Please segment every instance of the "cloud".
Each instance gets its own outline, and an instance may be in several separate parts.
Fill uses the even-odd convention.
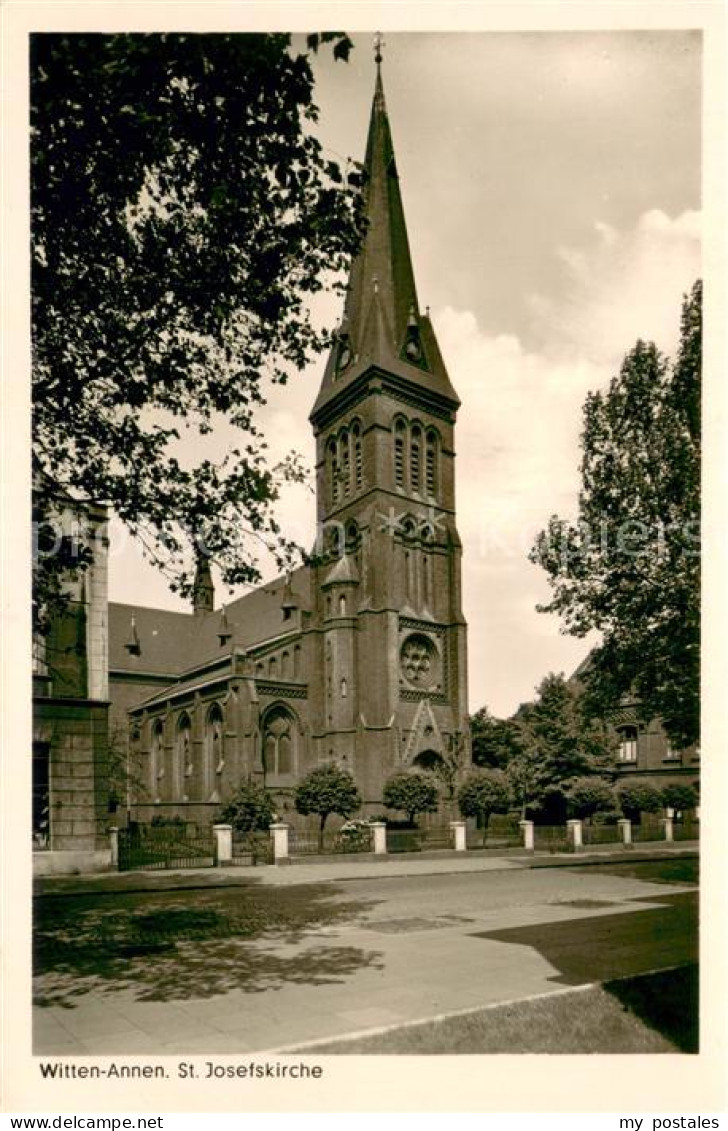
[[[657,208],[643,213],[631,229],[621,232],[601,221],[595,223],[591,242],[585,247],[560,246],[555,251],[564,273],[556,298],[535,293],[528,301],[543,348],[548,352],[574,353],[598,364],[617,364],[638,338],[654,341],[665,353],[673,353],[678,341],[682,296],[701,274],[701,213],[690,209],[673,218]]]

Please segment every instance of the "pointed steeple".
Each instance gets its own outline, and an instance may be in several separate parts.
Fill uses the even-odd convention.
[[[351,269],[343,317],[328,362],[319,395],[311,415],[315,418],[319,410],[364,371],[375,365],[444,396],[456,406],[460,403],[447,375],[428,315],[420,313],[399,182],[381,72],[381,51],[377,45],[377,73],[365,157],[365,193],[367,229],[360,251]]]
[[[214,610],[214,587],[211,574],[209,556],[202,551],[198,551],[193,593],[193,607],[195,615],[202,615]]]

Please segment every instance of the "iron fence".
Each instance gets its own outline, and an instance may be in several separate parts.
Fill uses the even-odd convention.
[[[119,831],[118,850],[118,867],[120,871],[133,870],[155,870],[212,867],[215,863],[215,851],[212,831],[188,830],[184,824],[172,826],[134,825]]]
[[[665,837],[665,828],[662,818],[656,814],[650,814],[642,813],[639,821],[632,821],[631,831],[633,843],[641,843],[659,841],[664,841]]]
[[[689,817],[674,820],[673,825],[673,838],[676,841],[691,840],[699,840],[699,821]]]
[[[534,825],[534,851],[547,851],[551,853],[561,853],[573,851],[573,846],[569,838],[566,826],[562,825],[553,826],[541,825]]]
[[[621,844],[622,840],[619,827],[615,824],[590,824],[586,822],[582,824],[582,840],[584,845]]]
[[[484,840],[484,829],[475,827],[467,826],[466,831],[466,843],[468,849],[486,849],[493,850],[519,847],[523,845],[523,835],[518,821],[509,817],[490,817]]]
[[[373,852],[373,834],[371,828],[363,825],[329,831],[325,830],[322,838],[318,832],[289,828],[288,840],[289,854],[293,856],[304,856],[338,854],[352,854]]]
[[[232,863],[236,865],[245,865],[254,866],[258,864],[266,864],[273,863],[273,848],[271,835],[267,832],[257,832],[244,835],[234,834],[232,844]]]

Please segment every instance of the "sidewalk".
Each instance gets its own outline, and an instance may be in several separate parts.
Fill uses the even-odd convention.
[[[452,853],[423,856],[412,854],[391,855],[381,859],[348,857],[344,861],[296,862],[288,866],[265,865],[141,872],[112,872],[73,876],[36,877],[33,890],[36,896],[175,890],[260,884],[286,886],[302,884],[489,872],[514,869],[580,867],[591,864],[647,862],[666,858],[698,855],[699,846],[697,841],[671,842],[658,841],[646,843],[628,850],[607,845],[592,846],[578,853],[561,854],[531,853],[516,849],[501,853],[471,852],[463,856]]]

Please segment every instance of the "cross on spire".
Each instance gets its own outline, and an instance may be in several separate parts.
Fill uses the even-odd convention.
[[[375,53],[375,61],[378,66],[382,61],[382,47],[386,45],[381,32],[375,32],[373,44]]]

